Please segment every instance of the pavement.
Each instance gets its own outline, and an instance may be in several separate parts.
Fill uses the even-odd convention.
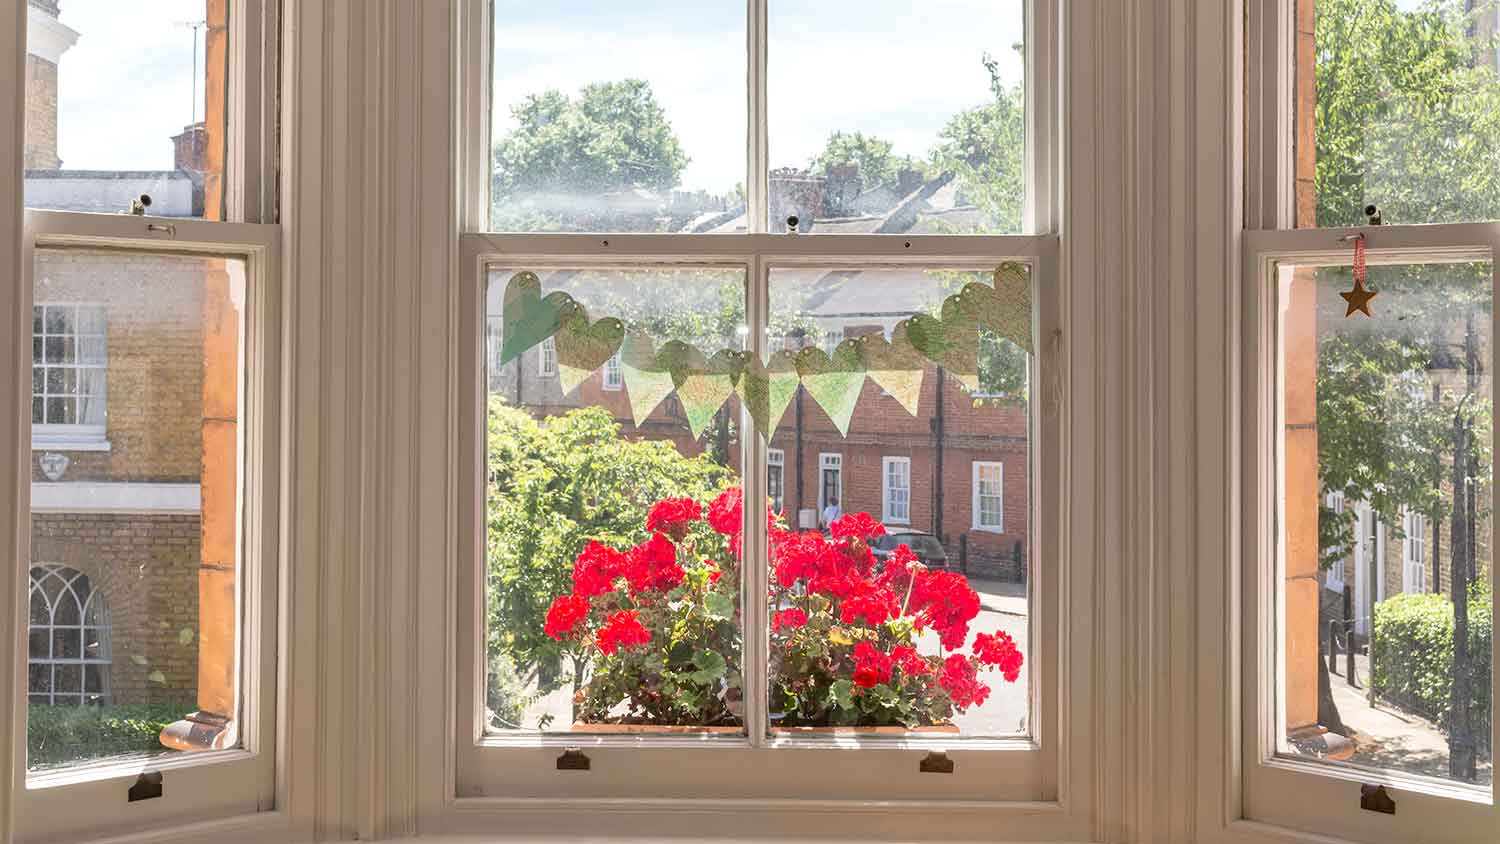
[[[1431,721],[1381,701],[1371,704],[1368,697],[1368,657],[1356,655],[1356,672],[1359,688],[1352,687],[1343,675],[1345,663],[1342,655],[1338,661],[1338,674],[1329,674],[1335,703],[1346,726],[1355,732],[1356,753],[1351,761],[1370,766],[1448,779],[1448,741],[1442,729]],[[1489,785],[1493,775],[1492,759],[1480,759],[1477,780],[1480,785]]]

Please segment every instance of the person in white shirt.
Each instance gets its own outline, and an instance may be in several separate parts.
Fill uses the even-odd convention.
[[[836,500],[830,500],[822,513],[822,522],[825,529],[830,528],[833,522],[842,516],[842,512]]]

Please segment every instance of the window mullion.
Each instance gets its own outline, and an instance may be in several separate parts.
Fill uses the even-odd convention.
[[[767,75],[768,43],[768,0],[748,0],[747,50],[747,84],[748,182],[746,193],[747,231],[751,233],[765,233],[768,229],[768,192],[769,188]]]
[[[742,577],[745,600],[743,611],[743,689],[745,697],[744,720],[751,746],[763,746],[768,737],[768,647],[769,637],[768,566],[764,564],[769,554],[768,534],[763,502],[767,501],[767,444],[747,408],[742,405],[742,479],[744,524]],[[748,351],[762,362],[767,358],[769,301],[768,268],[764,259],[756,254],[749,262],[746,286],[746,312],[748,327]]]

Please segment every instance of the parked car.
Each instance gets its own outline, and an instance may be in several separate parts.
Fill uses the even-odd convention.
[[[872,546],[872,552],[877,559],[884,560],[900,545],[906,545],[916,556],[921,563],[932,569],[949,569],[949,559],[943,546],[933,534],[920,531],[889,532],[878,538]]]

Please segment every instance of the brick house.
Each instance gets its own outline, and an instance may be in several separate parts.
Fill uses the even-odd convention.
[[[243,265],[226,259],[37,248],[34,261],[32,420],[32,517],[28,692],[30,703],[170,703],[193,709],[200,687],[200,645],[213,627],[200,617],[208,555],[232,569],[234,510],[216,490],[234,483],[239,304],[244,292]],[[81,35],[60,22],[57,0],[29,0],[25,196],[27,206],[68,210],[121,212],[141,193],[152,194],[151,214],[161,216],[205,216],[207,128],[198,122],[171,139],[175,168],[167,171],[65,170],[57,151],[58,62]],[[229,530],[228,552],[215,537]],[[204,500],[221,502],[205,514]]]

